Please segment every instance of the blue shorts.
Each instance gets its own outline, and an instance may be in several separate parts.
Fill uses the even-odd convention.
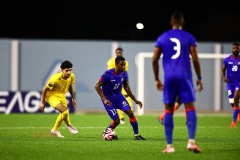
[[[110,116],[112,120],[118,119],[119,117],[118,113],[117,113],[116,109],[119,109],[123,111],[124,112],[130,109],[130,105],[129,104],[124,96],[121,96],[116,99],[117,100],[112,101],[110,100],[112,104],[113,105],[109,106],[106,105],[102,102],[104,106],[106,111],[107,111],[109,116]]]
[[[226,87],[228,93],[228,97],[229,99],[234,98],[234,95],[235,91],[239,90],[240,86],[239,84],[233,85],[235,84],[227,84]]]
[[[164,83],[163,98],[163,102],[167,104],[174,104],[176,101],[177,96],[179,95],[180,98],[184,104],[186,103],[190,103],[195,101],[196,100],[195,95],[192,79],[188,79],[172,78],[166,78],[165,76]]]

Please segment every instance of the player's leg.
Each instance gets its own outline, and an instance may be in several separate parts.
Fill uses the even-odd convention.
[[[195,106],[194,102],[190,102],[192,103],[186,103],[185,106],[185,110],[187,118],[188,137],[189,140],[188,141],[187,149],[191,151],[194,151],[196,153],[201,153],[201,150],[199,148],[196,144],[195,140],[197,124],[197,117],[196,113]]]
[[[146,140],[146,139],[142,137],[139,133],[139,130],[138,123],[137,119],[134,114],[130,107],[128,108],[130,109],[125,110],[125,112],[128,116],[130,121],[130,123],[132,126],[135,137],[133,138],[136,140]]]
[[[177,96],[179,95],[178,90],[176,87],[178,83],[178,80],[166,77],[165,76],[164,83],[163,96],[163,100],[165,108],[164,127],[164,131],[167,144],[166,149],[161,152],[166,153],[171,153],[175,152],[173,145],[173,137],[174,123],[173,119],[174,109],[174,105],[176,101]]]
[[[116,107],[116,106],[113,102],[111,106],[108,106],[103,103],[104,106],[106,111],[107,111],[107,112],[109,116],[112,120],[109,125],[103,132],[104,132],[109,128],[113,130],[114,129],[120,124],[120,121],[118,113]],[[113,140],[118,140],[118,137],[115,131],[115,136],[114,134]]]
[[[120,120],[121,125],[122,124],[125,124],[124,116],[124,112],[118,109],[117,110]]]
[[[238,122],[240,122],[240,109],[239,107],[238,116]]]
[[[240,122],[240,105],[239,103],[239,107],[238,116],[238,122]],[[239,102],[240,104],[240,99]]]
[[[135,140],[145,140],[145,138],[144,138],[139,134],[138,123],[136,118],[128,102],[124,96],[120,96],[122,97],[119,97],[116,103],[117,108],[123,111],[128,115],[130,123],[132,126],[135,137]]]
[[[177,109],[178,110],[182,103],[180,97],[178,96],[175,103],[174,108],[174,113]],[[158,117],[158,121],[162,124],[164,123],[165,111]]]
[[[165,138],[166,136],[167,145],[166,149],[161,152],[165,153],[171,153],[175,152],[173,145],[173,134],[174,124],[173,120],[174,106],[174,101],[173,104],[166,104],[165,102],[165,111],[164,124]]]
[[[62,136],[59,130],[60,127],[63,122],[62,115],[61,111],[62,113],[65,109],[65,107],[61,106],[61,102],[57,97],[51,96],[47,98],[47,101],[50,105],[51,106],[55,109],[58,110],[57,107],[58,105],[59,107],[59,112],[60,112],[55,122],[54,126],[51,130],[50,132],[54,135],[60,138],[62,138],[65,136]]]
[[[227,89],[229,102],[232,108],[232,120],[230,126],[231,127],[236,127],[236,121],[238,112],[237,108],[234,107],[234,98],[235,86],[227,84]]]
[[[67,101],[65,97],[61,97],[63,98],[60,98],[61,104],[55,108],[61,113],[62,118],[66,125],[66,126],[70,133],[75,134],[79,133],[78,132],[78,130],[71,124],[69,111],[67,105]]]
[[[182,81],[182,85],[180,87],[180,93],[181,99],[184,104],[185,108],[187,125],[188,131],[188,140],[187,149],[196,153],[201,153],[201,151],[196,144],[195,139],[196,135],[197,121],[197,116],[195,108],[195,103],[194,103],[196,99],[192,80],[188,79]]]
[[[236,122],[239,111],[239,105],[240,91],[238,90],[239,86],[236,86],[236,89],[234,93],[234,100],[233,113],[231,127],[236,127]]]

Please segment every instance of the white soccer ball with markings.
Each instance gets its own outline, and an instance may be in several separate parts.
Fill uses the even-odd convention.
[[[108,128],[104,130],[102,136],[103,139],[107,141],[112,141],[115,135],[115,131],[113,129],[109,128]]]

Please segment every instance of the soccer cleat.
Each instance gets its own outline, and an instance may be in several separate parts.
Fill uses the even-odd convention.
[[[231,122],[231,123],[230,127],[233,128],[237,127],[236,126],[236,122]]]
[[[161,152],[166,153],[174,153],[175,151],[173,146],[170,146],[168,147],[164,150]]]
[[[144,138],[140,135],[135,135],[134,141],[135,140],[147,140]]]
[[[123,118],[121,120],[120,118],[120,123],[123,124],[125,124],[125,122]]]
[[[115,133],[112,138],[112,140],[118,140],[118,137]]]
[[[75,134],[79,133],[78,132],[78,131],[75,127],[71,125],[72,126],[66,126],[70,133]]]
[[[51,135],[52,134],[58,137],[59,138],[63,138],[65,137],[61,135],[60,131],[56,131],[52,129],[51,131]]]
[[[189,151],[193,151],[195,153],[200,153],[203,151],[201,151],[199,147],[198,149],[198,147],[195,143],[189,142],[188,141],[187,148]]]

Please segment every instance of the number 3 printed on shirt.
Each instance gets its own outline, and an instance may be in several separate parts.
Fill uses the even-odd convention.
[[[174,38],[170,38],[170,40],[175,43],[176,43],[176,46],[173,47],[174,50],[176,50],[176,54],[174,54],[171,58],[171,59],[175,59],[179,57],[181,48],[180,43],[180,41],[178,39]]]

